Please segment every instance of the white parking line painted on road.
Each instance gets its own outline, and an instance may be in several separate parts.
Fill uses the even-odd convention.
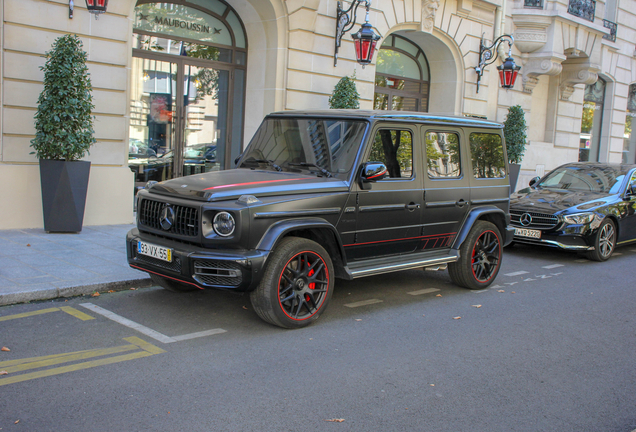
[[[79,305],[85,308],[125,326],[133,329],[162,343],[170,343],[206,336],[216,334],[225,333],[226,331],[222,329],[215,329],[173,337],[167,336],[147,327],[123,317],[105,309],[90,303],[84,303]]]
[[[516,272],[504,274],[506,276],[517,276],[529,273],[526,271],[518,271]]]
[[[369,299],[371,300],[366,300],[343,305],[350,308],[354,308],[369,305],[383,302],[382,300],[376,299]]]
[[[541,268],[548,269],[552,269],[565,266],[562,264],[554,264],[552,265],[544,266]]]
[[[406,294],[413,295],[413,296],[427,294],[440,291],[440,289],[434,288],[427,288],[429,289],[424,289],[416,291],[409,292]]]

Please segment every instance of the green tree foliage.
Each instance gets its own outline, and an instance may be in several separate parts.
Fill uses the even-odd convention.
[[[47,159],[73,161],[81,159],[88,153],[90,147],[95,141],[91,112],[94,107],[92,103],[92,87],[86,63],[87,55],[82,48],[82,43],[76,35],[65,35],[56,39],[50,52],[46,52],[47,62],[40,68],[44,73],[44,88],[38,99],[38,107],[35,117],[36,137],[30,142],[38,159]]]
[[[369,159],[371,161],[383,162],[387,167],[390,178],[400,178],[404,174],[409,176],[412,169],[412,139],[410,133],[397,130],[382,129],[376,134]]]
[[[497,178],[505,176],[505,161],[503,151],[503,147],[500,135],[485,133],[470,133],[470,140],[473,170],[476,178]],[[511,163],[519,163],[511,161]],[[508,155],[510,160],[510,153]]]
[[[355,75],[351,77],[345,76],[337,83],[331,96],[329,99],[329,107],[332,109],[359,109],[359,101],[360,97],[355,84]]]
[[[525,119],[525,114],[521,106],[517,105],[509,108],[508,114],[506,119],[504,122],[504,134],[509,162],[517,164],[521,162],[524,154],[527,141],[527,137],[526,133],[527,127]]]

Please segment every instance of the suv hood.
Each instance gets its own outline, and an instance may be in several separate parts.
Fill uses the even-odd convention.
[[[346,192],[350,189],[348,182],[335,178],[320,177],[305,173],[274,172],[270,171],[246,169],[233,169],[199,174],[173,179],[155,184],[150,188],[148,192],[164,195],[207,201],[218,201],[236,199],[245,194],[260,196],[285,195],[307,193]]]
[[[566,210],[586,210],[604,204],[610,196],[606,193],[578,191],[570,191],[559,189],[546,189],[540,188],[534,189],[528,188],[511,195],[510,210],[519,210],[530,211],[553,214]]]

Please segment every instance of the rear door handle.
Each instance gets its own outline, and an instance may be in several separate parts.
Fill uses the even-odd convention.
[[[468,202],[462,199],[461,199],[455,203],[459,207],[463,207],[463,206],[468,204]]]
[[[419,204],[411,203],[407,205],[406,204],[406,208],[409,210],[413,210],[418,209],[422,206]]]

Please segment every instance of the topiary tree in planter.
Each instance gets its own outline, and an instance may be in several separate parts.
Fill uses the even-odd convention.
[[[90,166],[89,161],[80,161],[89,151],[90,146],[95,143],[92,112],[92,87],[86,63],[87,55],[82,48],[83,44],[77,36],[68,34],[58,38],[52,46],[52,50],[46,53],[47,61],[40,69],[44,72],[44,88],[39,97],[35,121],[36,136],[30,143],[40,163],[40,169],[43,205],[44,227],[46,232],[80,232],[82,227]]]
[[[344,77],[337,83],[331,96],[329,99],[329,107],[332,109],[359,109],[359,101],[360,97],[355,84],[355,74],[351,77]]]
[[[525,114],[520,105],[510,106],[504,124],[504,135],[509,163],[509,172],[511,191],[512,193],[515,189],[520,170],[520,164],[525,152],[527,141]]]

